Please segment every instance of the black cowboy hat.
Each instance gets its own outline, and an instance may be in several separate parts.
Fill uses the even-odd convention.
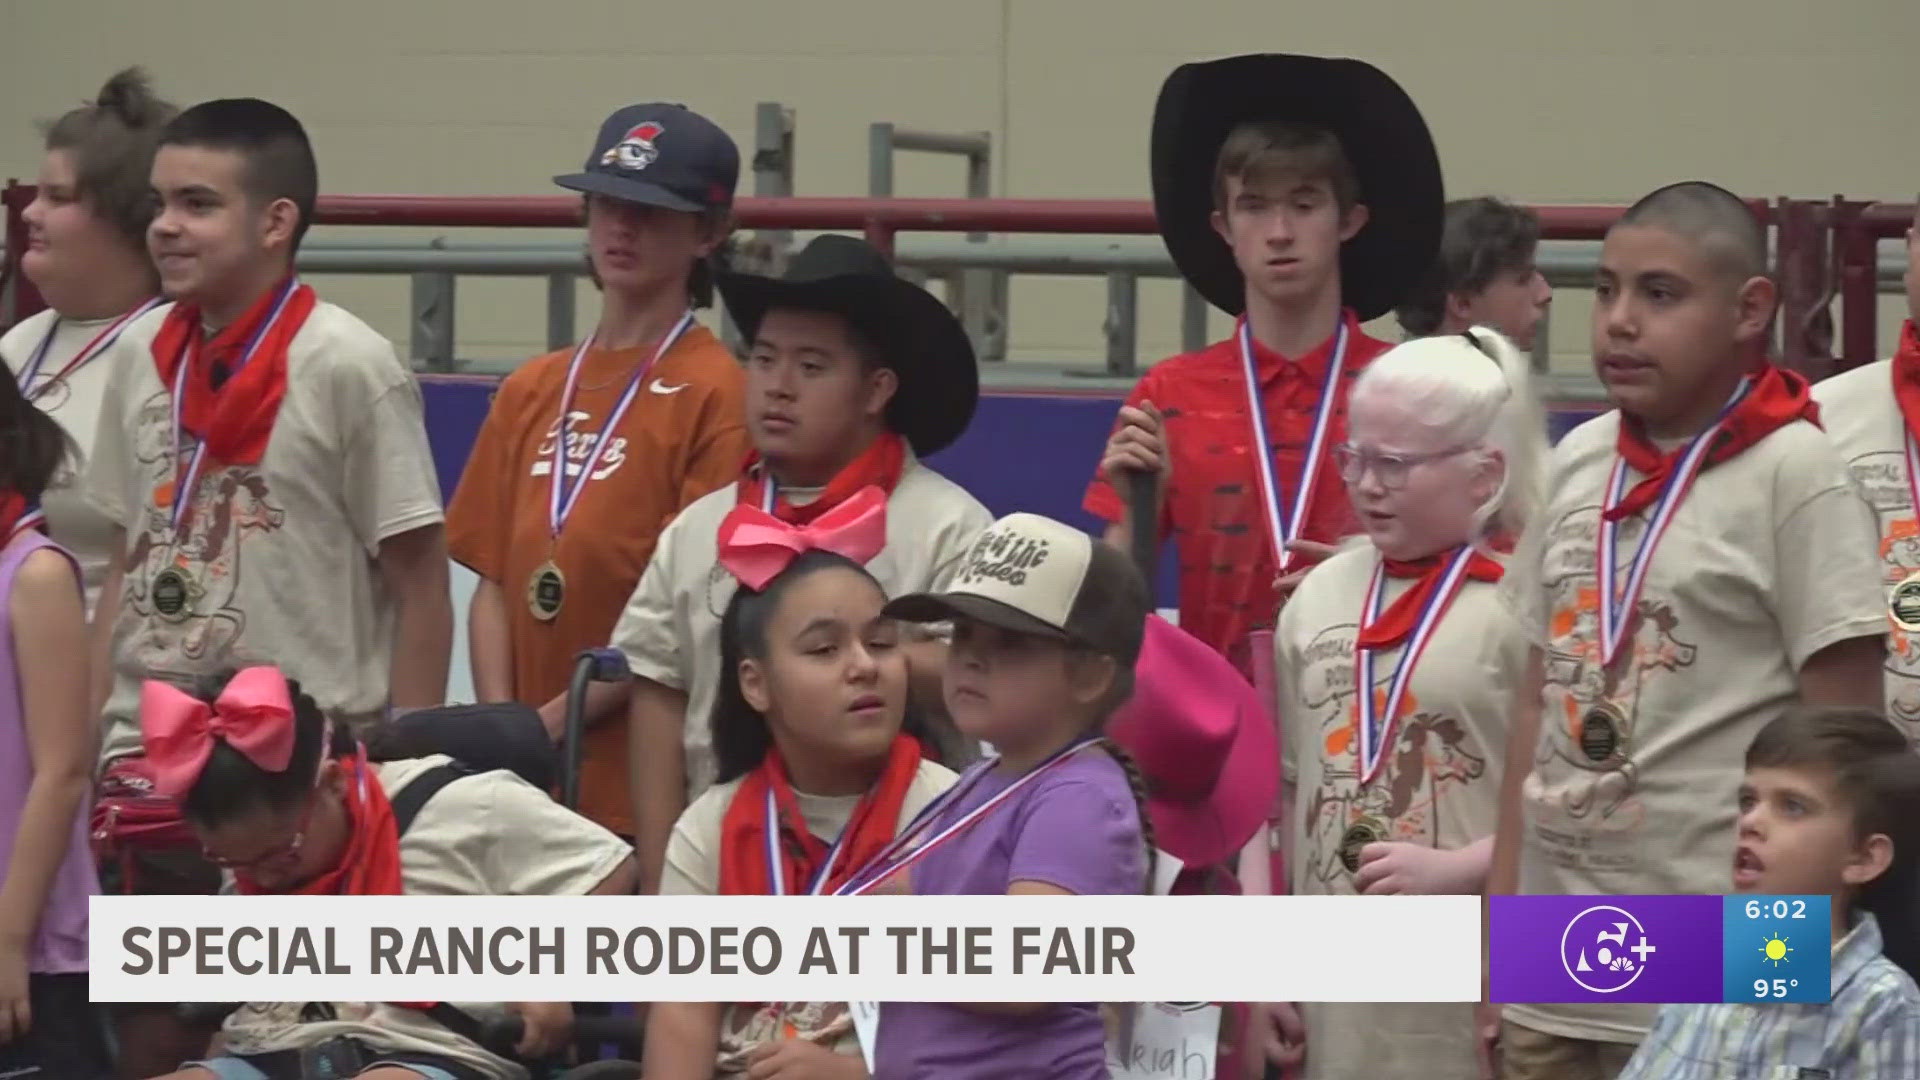
[[[1369,208],[1369,222],[1341,249],[1342,299],[1366,321],[1391,311],[1434,262],[1441,236],[1444,196],[1439,158],[1428,129],[1414,102],[1388,75],[1360,60],[1263,53],[1182,65],[1167,78],[1158,97],[1151,136],[1151,171],[1156,215],[1164,242],[1184,278],[1211,304],[1237,316],[1244,308],[1244,284],[1230,250],[1211,226],[1214,170],[1220,148],[1235,125],[1250,121],[1290,121],[1322,127],[1338,139],[1356,175],[1359,201]]]
[[[842,315],[877,345],[880,363],[896,372],[899,386],[886,412],[889,428],[906,438],[916,454],[925,457],[953,443],[970,423],[978,400],[978,371],[972,344],[957,317],[943,302],[925,290],[898,277],[885,257],[867,242],[850,236],[827,234],[816,237],[792,258],[780,279],[723,270],[717,277],[717,286],[729,314],[749,343],[755,338],[763,315],[773,307],[828,311]]]

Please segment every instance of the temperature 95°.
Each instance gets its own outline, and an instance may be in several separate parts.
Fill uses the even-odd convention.
[[[1758,979],[1753,981],[1754,999],[1785,998],[1791,989],[1799,985],[1799,979]]]
[[[1752,899],[1745,902],[1745,914],[1748,919],[1772,918],[1777,920],[1786,919],[1805,919],[1806,901],[1799,899],[1790,900],[1783,898],[1767,901]]]

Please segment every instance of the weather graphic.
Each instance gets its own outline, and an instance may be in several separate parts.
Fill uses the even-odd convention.
[[[1817,1003],[1829,1000],[1831,955],[1823,940],[1823,931],[1830,927],[1830,898],[1823,896],[1778,896],[1738,895],[1723,897],[1723,1001]]]
[[[1788,943],[1788,938],[1775,934],[1768,937],[1761,946],[1761,951],[1766,961],[1770,961],[1775,969],[1788,962],[1792,949]]]

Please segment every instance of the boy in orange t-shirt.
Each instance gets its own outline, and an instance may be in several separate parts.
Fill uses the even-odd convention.
[[[746,455],[742,369],[720,340],[693,319],[693,310],[712,303],[711,255],[727,236],[740,156],[720,127],[679,105],[643,104],[620,109],[605,121],[582,172],[555,178],[564,187],[585,193],[588,259],[604,300],[595,332],[580,345],[536,358],[503,380],[472,452],[447,517],[451,554],[481,577],[469,614],[471,663],[477,696],[483,701],[515,700],[539,707],[551,735],[563,736],[565,690],[578,652],[605,644],[662,531],[683,506],[735,478]],[[581,782],[582,813],[621,834],[632,835],[625,724],[601,722],[619,715],[624,696],[610,688],[589,700]],[[564,447],[565,468],[556,472],[555,457]]]

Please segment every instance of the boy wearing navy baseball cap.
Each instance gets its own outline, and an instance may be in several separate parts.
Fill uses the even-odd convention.
[[[448,513],[451,553],[480,577],[468,619],[475,692],[482,701],[517,701],[540,707],[553,736],[562,736],[564,692],[578,651],[605,644],[666,523],[693,500],[735,479],[746,454],[743,371],[721,341],[693,317],[713,300],[713,257],[729,235],[740,152],[718,125],[681,105],[651,102],[618,109],[603,122],[579,172],[554,177],[559,186],[583,193],[588,265],[603,298],[599,320],[586,340],[529,362],[502,381]],[[617,832],[631,836],[622,687],[600,685],[588,703],[580,811]]]

